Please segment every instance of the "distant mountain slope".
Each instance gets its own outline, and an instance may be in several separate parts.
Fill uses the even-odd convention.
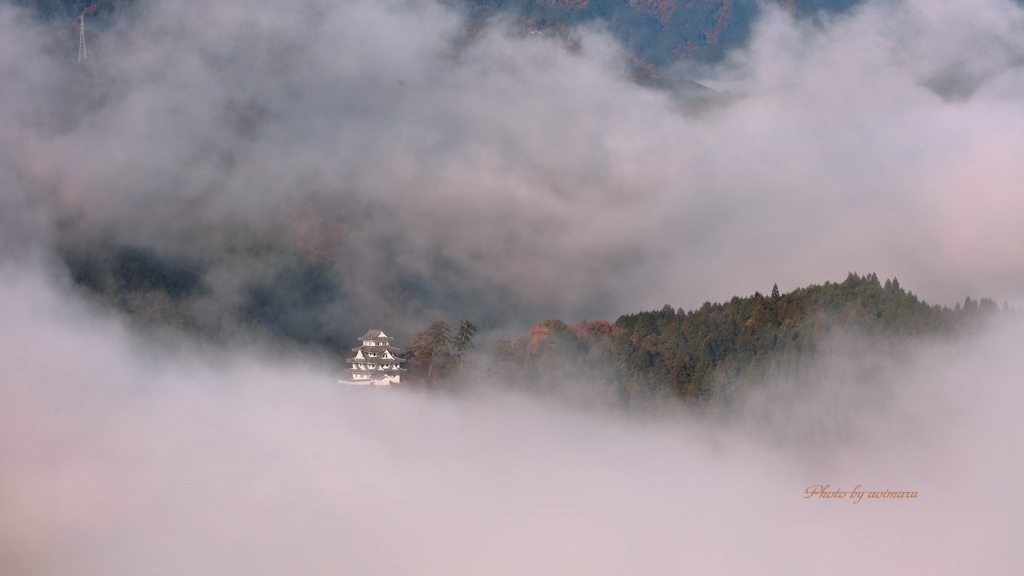
[[[579,25],[603,24],[634,56],[639,67],[650,66],[662,68],[684,60],[713,61],[721,58],[728,49],[743,45],[748,40],[756,17],[765,10],[775,8],[784,10],[801,17],[814,17],[822,13],[841,13],[868,1],[866,0],[439,0],[443,4],[465,11],[472,26],[480,26],[496,16],[511,17],[526,29],[533,31],[570,28]],[[91,6],[93,18],[101,25],[144,5],[143,0],[0,0],[30,8],[44,19],[70,20]]]
[[[640,62],[660,67],[686,59],[713,60],[720,58],[727,49],[745,43],[749,37],[755,17],[764,10],[774,6],[806,17],[822,11],[839,12],[860,4],[863,0],[570,0],[449,0],[449,3],[469,5],[476,18],[482,20],[499,15],[512,15],[528,28],[538,30],[554,27],[605,22],[608,28]]]
[[[497,16],[511,16],[530,31],[604,22],[612,34],[619,39],[639,62],[659,67],[690,58],[709,60],[720,58],[728,48],[743,44],[748,39],[754,19],[762,11],[773,5],[800,15],[812,15],[820,11],[838,12],[859,4],[865,0],[526,0],[440,0],[445,4],[465,10],[472,21],[478,24]],[[32,8],[41,18],[55,20],[70,20],[91,6],[95,6],[92,16],[98,22],[108,21],[143,3],[138,0],[8,0],[15,4]]]

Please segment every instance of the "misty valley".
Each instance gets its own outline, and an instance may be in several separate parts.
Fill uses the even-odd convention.
[[[1024,575],[1024,423],[1024,225],[1024,0],[91,0],[0,0],[0,576],[643,575],[715,574],[1005,576]]]

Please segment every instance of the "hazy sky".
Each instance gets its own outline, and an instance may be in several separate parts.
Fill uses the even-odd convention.
[[[814,393],[795,394],[783,383],[749,399],[748,420],[727,427],[682,413],[641,420],[489,392],[449,399],[408,394],[354,394],[335,385],[332,367],[263,350],[209,351],[172,336],[144,333],[89,303],[70,284],[62,259],[69,248],[100,257],[110,246],[130,246],[203,263],[213,311],[229,305],[272,265],[238,253],[233,230],[245,229],[336,263],[348,306],[372,310],[394,269],[502,310],[515,304],[572,322],[671,305],[690,308],[709,300],[842,279],[851,271],[891,277],[929,301],[951,306],[968,295],[1022,303],[1023,287],[1024,11],[1009,0],[876,2],[843,16],[808,23],[770,12],[758,25],[751,45],[719,65],[685,72],[721,94],[701,105],[630,81],[623,51],[599,30],[580,30],[573,50],[555,36],[517,33],[500,22],[468,38],[458,13],[420,2],[156,2],[129,28],[95,35],[87,66],[77,66],[75,31],[34,24],[5,4],[0,7],[0,528],[0,573],[16,575],[241,574],[479,574],[564,573],[1020,574],[1021,486],[1020,331],[995,330],[964,342],[918,349],[898,363],[889,358],[829,359]],[[815,483],[850,489],[918,491],[918,500],[804,500],[802,491]]]

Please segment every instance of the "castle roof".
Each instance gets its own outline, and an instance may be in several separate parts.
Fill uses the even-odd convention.
[[[395,356],[390,358],[359,358],[355,357],[347,358],[346,362],[350,363],[371,364],[389,364],[406,362],[406,359]]]
[[[354,352],[357,352],[361,350],[367,353],[381,353],[386,350],[393,352],[401,352],[401,349],[388,345],[366,345],[352,348],[350,349]]]
[[[407,372],[408,370],[404,368],[395,368],[387,370],[360,369],[356,368],[349,368],[344,371],[353,374],[359,373],[360,374],[381,375],[383,378],[385,375],[397,372]]]
[[[366,334],[359,338],[361,341],[372,340],[381,340],[392,341],[392,338],[388,336],[381,330],[373,329],[371,328]]]

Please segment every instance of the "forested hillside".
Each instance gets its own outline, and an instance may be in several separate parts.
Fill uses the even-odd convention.
[[[579,383],[629,404],[669,397],[701,402],[727,393],[735,382],[754,383],[771,377],[804,378],[811,375],[823,351],[840,338],[846,343],[845,354],[887,349],[920,339],[950,336],[980,327],[987,318],[1002,313],[1014,315],[1005,305],[1001,310],[992,299],[974,300],[968,297],[954,308],[929,305],[901,287],[896,279],[880,282],[876,274],[860,275],[851,273],[844,282],[815,285],[780,294],[776,286],[767,297],[759,293],[744,298],[734,297],[723,303],[706,303],[698,310],[684,311],[667,305],[660,310],[623,315],[614,322],[582,322],[572,327],[559,320],[547,320],[532,328],[530,334],[497,342],[490,364],[491,377],[539,391],[556,390],[566,383]]]

